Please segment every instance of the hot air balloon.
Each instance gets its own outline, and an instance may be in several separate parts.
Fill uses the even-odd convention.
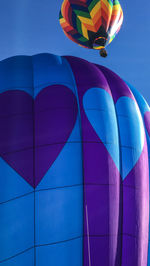
[[[100,50],[100,54],[104,57],[107,56],[104,48],[114,39],[116,35],[119,31],[123,22],[123,12],[120,4],[118,0],[81,0],[77,1],[73,0],[64,0],[61,9],[59,17],[61,26],[66,36],[71,40],[83,47],[93,49]]]
[[[0,262],[2,266],[92,266],[146,266],[149,259],[148,251],[149,231],[149,165],[150,143],[150,108],[139,93],[128,85],[117,75],[105,67],[93,64],[82,59],[70,56],[62,57],[49,54],[39,54],[32,56],[17,56],[6,59],[0,62],[0,217]]]

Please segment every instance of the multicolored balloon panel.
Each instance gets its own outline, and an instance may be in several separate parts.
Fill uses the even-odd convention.
[[[69,39],[86,48],[94,49],[98,50],[103,48],[113,40],[120,29],[123,22],[123,12],[120,4],[118,0],[80,0],[76,1],[72,0],[64,0],[61,9],[59,18],[60,20],[60,24],[65,34]]]
[[[2,266],[48,266],[97,266],[101,265],[110,266],[146,266],[150,259],[148,254],[149,228],[149,165],[150,143],[150,112],[149,107],[143,98],[135,89],[128,85],[114,73],[106,68],[75,57],[61,57],[49,54],[40,54],[33,56],[19,56],[6,59],[0,63],[0,196],[0,262]]]

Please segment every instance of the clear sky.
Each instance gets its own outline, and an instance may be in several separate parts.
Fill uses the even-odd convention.
[[[107,59],[100,58],[98,52],[82,48],[69,40],[67,38],[63,33],[58,21],[59,11],[63,0],[0,0],[0,32],[1,36],[0,41],[0,60],[15,55],[29,55],[46,52],[62,55],[71,55],[78,56],[93,62],[104,65],[114,71],[139,90],[150,104],[150,1],[146,0],[120,0],[124,13],[124,23],[120,32],[116,38],[108,48],[109,55]]]

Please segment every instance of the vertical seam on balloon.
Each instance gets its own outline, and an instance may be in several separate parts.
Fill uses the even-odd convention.
[[[120,234],[121,239],[120,256],[120,262],[122,266],[122,259],[123,243],[123,191],[122,174],[122,155],[121,140],[119,124],[118,119],[118,114],[116,109],[115,102],[114,105],[116,116],[118,132],[119,148],[119,155],[120,161],[119,159],[120,177],[120,185],[119,202],[119,217],[121,217],[121,221],[119,221],[118,229],[119,231],[119,227],[121,231]],[[119,248],[119,239],[118,240],[117,249]],[[118,232],[118,236],[119,238],[119,233]],[[120,205],[120,201],[121,199],[121,203]],[[120,214],[121,212],[121,216]]]
[[[35,199],[35,109],[34,94],[34,70],[33,61],[33,57],[31,57],[32,73],[32,81],[33,87],[32,85],[33,91],[33,177],[34,193],[34,266],[36,266],[36,244],[35,246],[36,240],[36,232],[35,219],[36,221],[35,214],[35,208],[36,204]]]
[[[123,227],[123,189],[121,176],[122,170],[122,156],[121,147],[121,143],[120,138],[121,140],[120,133],[120,132],[118,120],[118,116],[116,108],[114,101],[113,95],[111,90],[111,86],[109,82],[109,81],[105,75],[105,70],[101,69],[101,66],[96,65],[97,68],[102,72],[106,79],[110,90],[111,92],[112,97],[114,105],[115,114],[116,114],[117,125],[118,133],[119,151],[119,161],[120,179],[120,184],[119,201],[119,217],[121,217],[121,223],[119,219],[118,228],[118,232],[120,228],[121,231],[119,235],[119,231],[118,234],[117,248],[116,255],[116,261],[119,254],[120,256],[120,266],[122,265],[122,250],[123,234],[122,235]],[[121,243],[120,252],[118,252],[119,246],[120,240],[119,242],[119,237],[121,237]],[[121,200],[121,205],[120,202],[120,198]],[[121,212],[121,216],[120,214]],[[116,262],[117,264],[117,261]]]
[[[71,74],[74,86],[76,98],[77,100],[78,109],[79,119],[80,132],[82,151],[82,168],[83,184],[83,233],[82,242],[83,240],[82,245],[82,256],[83,266],[84,264],[84,199],[85,201],[84,194],[85,191],[84,186],[84,164],[83,147],[83,141],[82,126],[82,122],[80,108],[80,102],[79,98],[78,89],[77,85],[76,80],[73,74],[73,71],[69,62],[66,57],[64,57],[67,63],[68,68],[70,73]]]
[[[87,203],[85,207],[86,211],[86,218],[87,226],[86,224],[87,228],[87,233],[88,247],[89,263],[89,266],[91,266],[91,258],[90,245],[89,229],[88,213]]]

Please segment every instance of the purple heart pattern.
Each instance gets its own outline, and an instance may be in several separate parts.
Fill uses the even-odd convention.
[[[23,91],[19,90],[6,91],[0,95],[0,122],[1,126],[0,135],[0,156],[33,187],[36,187],[44,176],[47,171],[51,166],[63,148],[69,137],[74,127],[77,115],[77,104],[76,99],[72,91],[68,88],[62,85],[54,85],[45,88],[33,99],[30,95]]]

